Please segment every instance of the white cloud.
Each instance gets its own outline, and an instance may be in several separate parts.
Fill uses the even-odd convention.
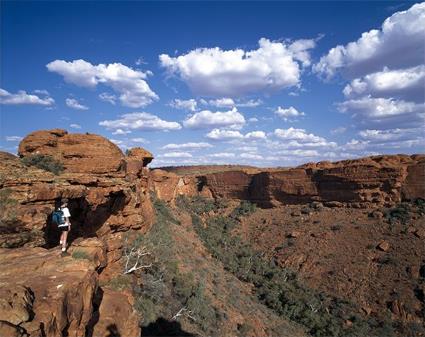
[[[157,131],[155,130],[177,130],[181,129],[181,125],[179,123],[166,121],[161,119],[157,116],[144,112],[132,112],[134,113],[123,114],[120,119],[114,120],[108,120],[102,121],[98,124],[112,130],[117,129],[121,129],[125,131],[132,130]]]
[[[35,95],[36,94],[39,94],[47,96],[50,96],[50,93],[46,90],[42,89],[44,90],[34,90]]]
[[[195,99],[183,100],[177,99],[172,100],[169,105],[177,109],[188,110],[193,112],[197,110],[197,103]]]
[[[24,138],[20,136],[6,136],[5,139],[6,137],[6,141],[11,142],[15,142],[20,141]]]
[[[385,66],[395,69],[407,67],[416,66],[423,63],[425,51],[424,37],[425,35],[425,3],[419,3],[414,5],[408,10],[398,12],[386,19],[382,25],[381,29],[374,29],[363,33],[361,37],[355,42],[351,42],[344,46],[340,45],[333,48],[314,65],[313,70],[317,73],[327,78],[332,78],[340,69],[347,77],[354,77],[361,76],[368,73],[379,71]]]
[[[136,138],[132,138],[131,137],[130,142],[135,143],[141,143],[146,144],[150,143],[149,141],[144,138],[138,137]]]
[[[319,152],[316,150],[309,150],[297,149],[295,150],[283,150],[276,154],[281,155],[288,156],[303,157],[316,157],[320,156]]]
[[[265,132],[261,131],[256,131],[248,132],[248,133],[244,135],[238,131],[222,129],[213,129],[213,130],[209,132],[206,136],[207,138],[218,141],[243,140],[242,139],[253,141],[260,140],[265,140],[266,136]]]
[[[15,95],[3,89],[0,89],[0,104],[11,105],[34,105],[51,106],[55,103],[54,99],[47,95],[44,97],[40,97],[36,95],[26,93],[26,91],[20,90]],[[46,94],[41,92],[38,94]]]
[[[210,148],[212,147],[212,145],[208,143],[204,142],[194,143],[196,142],[188,142],[190,143],[174,144],[175,143],[168,144],[162,147],[162,149],[167,149],[178,150],[182,149],[189,150],[196,150]]]
[[[334,129],[333,129],[329,132],[332,132],[330,133],[334,135],[341,134],[345,133],[347,129],[346,127],[338,127]]]
[[[248,122],[258,122],[259,120],[257,118],[253,117],[251,118],[249,118]]]
[[[291,127],[288,129],[275,129],[274,133],[276,137],[277,137],[284,140],[296,140],[302,142],[310,142],[314,143],[326,141],[324,138],[315,135],[310,133],[310,134],[306,133],[306,129],[298,129]]]
[[[81,125],[77,124],[70,124],[70,128],[77,129],[81,129],[82,128]]]
[[[208,138],[214,140],[222,141],[225,140],[230,140],[241,139],[244,137],[243,136],[239,131],[229,130],[213,129],[213,130],[209,132],[206,136]]]
[[[358,133],[361,138],[372,143],[383,143],[399,141],[408,141],[424,139],[423,136],[424,136],[422,128],[401,129],[397,128],[396,129],[380,130],[369,129],[363,130]]]
[[[241,49],[229,50],[223,50],[219,48],[199,48],[177,57],[172,57],[166,54],[159,55],[160,64],[171,74],[180,77],[196,94],[207,96],[226,96],[235,97],[260,91],[269,92],[299,85],[300,80],[301,66],[306,66],[310,64],[309,50],[315,46],[314,40],[298,40],[289,45],[284,42],[275,42],[262,37],[259,41],[259,49],[247,51]]]
[[[100,84],[102,84],[110,87],[115,91],[120,94],[119,99],[124,106],[133,107],[143,107],[159,99],[157,94],[151,90],[145,79],[150,73],[144,72],[130,68],[120,63],[104,64],[94,65],[84,60],[80,59],[69,62],[62,60],[56,60],[47,64],[48,70],[59,74],[63,76],[65,81],[79,86],[93,88]]]
[[[98,97],[103,101],[108,102],[113,105],[115,105],[117,97],[115,95],[107,93],[108,92],[104,92],[100,94],[99,95]]]
[[[239,100],[235,100],[231,98],[227,97],[222,97],[224,98],[220,98],[207,101],[203,99],[200,100],[201,104],[213,106],[219,108],[243,107],[251,108],[259,106],[264,102],[260,99],[251,99],[247,101]]]
[[[191,158],[193,157],[192,154],[191,154],[187,152],[168,152],[170,153],[166,153],[158,156],[161,158]]]
[[[208,101],[209,105],[220,108],[230,108],[235,106],[235,101],[231,98],[218,98],[220,99],[210,100]]]
[[[238,128],[242,127],[245,123],[245,119],[242,114],[238,112],[236,108],[233,108],[232,110],[225,112],[212,112],[208,110],[204,110],[196,113],[191,116],[183,122],[183,125],[188,128],[197,129],[219,127],[223,127]]]
[[[367,127],[372,127],[380,129],[400,127],[413,127],[423,124],[425,119],[425,103],[417,103],[389,98],[374,98],[370,96],[368,96],[357,99],[350,100],[337,104],[338,110],[342,112],[349,112],[359,125],[363,125]]]
[[[425,65],[420,65],[418,66],[405,69],[393,70],[386,68],[382,71],[366,75],[362,78],[358,78],[353,80],[344,88],[343,92],[346,97],[353,97],[361,95],[368,95],[383,97],[401,97],[415,100],[416,101],[424,101]]]
[[[297,109],[292,106],[288,107],[290,108],[285,108],[278,106],[278,107],[274,112],[285,121],[305,115],[305,113],[303,112],[298,111]]]
[[[246,134],[245,137],[247,139],[255,140],[266,139],[266,135],[265,132],[261,131],[253,131]]]
[[[65,102],[68,107],[78,110],[86,110],[90,109],[88,107],[81,104],[75,99],[73,98],[67,98]]]
[[[250,99],[252,100],[244,101],[240,101],[236,103],[236,106],[239,107],[244,107],[251,108],[259,106],[263,104],[263,101],[260,99],[256,99],[258,100]]]
[[[111,133],[114,135],[124,135],[129,134],[132,132],[128,130],[117,129],[113,132]]]

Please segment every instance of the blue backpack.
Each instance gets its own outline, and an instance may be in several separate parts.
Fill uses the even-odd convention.
[[[55,210],[52,215],[52,222],[58,226],[65,223],[65,221],[64,214],[62,210],[58,209],[59,210]]]

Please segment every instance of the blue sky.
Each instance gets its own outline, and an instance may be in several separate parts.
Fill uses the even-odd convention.
[[[0,150],[16,153],[20,139],[30,132],[42,129],[63,128],[71,132],[100,134],[110,139],[123,149],[141,145],[155,154],[154,166],[173,165],[238,163],[260,166],[290,166],[312,161],[335,160],[385,153],[424,153],[425,3],[384,1],[362,2],[58,2],[3,2],[1,8]]]

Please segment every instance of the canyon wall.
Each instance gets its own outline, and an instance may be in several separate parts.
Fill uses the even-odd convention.
[[[315,201],[334,203],[344,203],[352,206],[377,205],[392,205],[403,200],[412,200],[418,198],[425,198],[425,155],[384,155],[352,160],[339,161],[334,163],[324,162],[313,164],[306,164],[296,168],[284,169],[265,169],[258,173],[241,170],[182,176],[160,170],[153,170],[155,177],[153,181],[155,189],[160,192],[159,196],[165,196],[165,200],[170,201],[177,195],[182,194],[191,196],[199,194],[220,198],[247,200],[257,203],[260,207],[269,207],[280,204],[299,204]]]

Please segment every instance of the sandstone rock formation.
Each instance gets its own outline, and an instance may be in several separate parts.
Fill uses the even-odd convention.
[[[38,154],[49,155],[62,162],[66,171],[76,173],[109,174],[122,170],[124,156],[119,148],[110,141],[105,138],[98,135],[90,134],[68,134],[67,130],[57,129],[45,131],[37,131],[30,134],[23,139],[19,145],[18,153],[21,158],[33,154]]]

